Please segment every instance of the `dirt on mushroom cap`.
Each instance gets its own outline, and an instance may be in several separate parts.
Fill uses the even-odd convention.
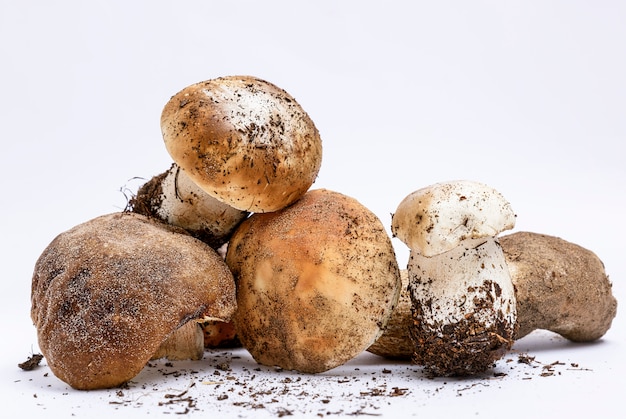
[[[432,256],[452,249],[464,240],[498,235],[502,231],[512,229],[515,224],[515,215],[509,202],[494,188],[478,182],[466,180],[457,180],[437,183],[417,190],[409,194],[401,201],[392,217],[392,232],[412,250],[417,251],[426,256]]]
[[[275,213],[254,214],[240,226],[231,239],[226,260],[236,279],[238,308],[235,321],[240,341],[259,363],[311,373],[322,372],[345,363],[369,347],[382,331],[398,299],[400,288],[400,274],[391,242],[382,224],[374,215],[355,200],[335,192],[324,190],[309,191],[293,205]]]
[[[161,125],[166,147],[172,157],[202,189],[216,198],[238,209],[253,212],[276,211],[292,203],[305,193],[314,182],[321,165],[322,145],[319,133],[312,120],[292,96],[282,89],[266,81],[251,76],[228,76],[197,83],[187,87],[172,97],[164,107],[161,119]]]

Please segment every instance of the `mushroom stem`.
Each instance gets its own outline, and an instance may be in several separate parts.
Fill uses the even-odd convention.
[[[166,358],[171,361],[178,360],[198,360],[202,359],[204,352],[204,333],[199,322],[193,320],[186,323],[182,326],[174,331],[161,345],[157,351],[152,357],[152,359]]]
[[[143,185],[129,203],[129,208],[133,212],[158,219],[167,224],[183,228],[193,236],[201,240],[216,250],[226,243],[237,226],[248,216],[247,212],[236,209],[218,200],[205,192],[197,185],[191,179],[175,162],[167,171],[154,177]]]
[[[512,346],[516,323],[516,305],[514,289],[502,249],[495,237],[463,240],[460,245],[449,251],[428,258],[413,250],[408,264],[409,280],[409,290],[413,304],[411,336],[415,343],[414,361],[436,375],[470,375],[482,372],[503,356]]]

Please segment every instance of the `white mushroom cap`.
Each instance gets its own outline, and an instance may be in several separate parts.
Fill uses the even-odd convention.
[[[464,240],[493,236],[514,227],[516,216],[507,200],[494,188],[478,182],[465,180],[458,180],[439,183],[420,189],[408,195],[399,205],[392,218],[392,232],[412,250],[420,253],[425,256],[433,256],[453,249]]]

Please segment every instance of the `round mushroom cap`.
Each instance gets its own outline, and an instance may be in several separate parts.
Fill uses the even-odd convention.
[[[166,148],[176,163],[183,168],[194,182],[209,194],[235,208],[251,212],[265,212],[279,210],[294,202],[308,190],[315,180],[321,166],[322,146],[320,135],[312,120],[292,96],[282,89],[266,81],[249,76],[227,76],[190,85],[172,97],[164,107],[161,118],[161,126]]]
[[[400,273],[390,238],[379,219],[356,200],[336,192],[321,189],[307,192],[298,202],[278,212],[254,214],[240,225],[229,242],[226,262],[233,272],[237,285],[237,312],[235,316],[235,326],[241,343],[260,364],[308,373],[322,372],[341,365],[367,349],[382,332],[398,300],[401,284]]]
[[[137,375],[173,331],[193,319],[217,318],[229,321],[236,308],[234,279],[221,257],[210,247],[179,229],[135,213],[116,213],[95,218],[58,235],[43,252],[36,263],[32,280],[31,317],[37,329],[40,348],[54,374],[76,389],[110,388],[120,385]]]
[[[494,236],[515,226],[516,216],[509,202],[495,189],[479,182],[463,180],[438,183],[418,190],[403,198],[392,218],[392,233],[407,245],[410,249],[428,257],[449,251],[459,245],[463,240]]]

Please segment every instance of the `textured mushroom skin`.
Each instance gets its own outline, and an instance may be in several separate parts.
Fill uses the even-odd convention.
[[[294,202],[308,190],[316,178],[321,165],[322,145],[319,133],[312,120],[292,96],[282,89],[266,81],[248,76],[228,76],[197,83],[187,87],[172,97],[164,107],[161,118],[161,126],[166,147],[172,157],[187,173],[194,182],[209,194],[237,209],[252,212],[276,211]]]
[[[516,335],[516,339],[521,338],[536,329],[550,330],[572,341],[583,342],[591,341],[601,338],[610,328],[617,311],[617,302],[612,293],[612,285],[605,271],[604,265],[595,253],[580,246],[557,237],[529,232],[518,232],[499,238],[504,250],[513,282],[516,288],[519,330]]]
[[[416,364],[424,366],[431,373],[438,376],[460,376],[477,374],[486,371],[511,348],[516,325],[516,304],[513,285],[510,279],[502,249],[495,238],[465,240],[460,247],[433,257],[426,257],[412,250],[408,266],[410,296],[413,304],[412,317],[413,321],[409,331],[415,347],[413,359]]]
[[[221,257],[210,247],[187,234],[184,230],[166,225],[135,213],[117,213],[98,217],[58,235],[43,252],[36,263],[32,279],[31,316],[36,327],[40,348],[54,374],[76,389],[110,388],[124,383],[138,373],[172,332],[191,319],[209,317],[230,320],[236,308],[234,279]]]
[[[323,372],[343,364],[368,348],[381,333],[397,301],[400,290],[400,273],[391,241],[379,219],[354,199],[335,192],[321,189],[307,192],[303,197],[291,206],[274,213],[254,214],[240,225],[229,243],[226,261],[236,277],[238,309],[234,319],[240,342],[259,363],[309,373]]]

